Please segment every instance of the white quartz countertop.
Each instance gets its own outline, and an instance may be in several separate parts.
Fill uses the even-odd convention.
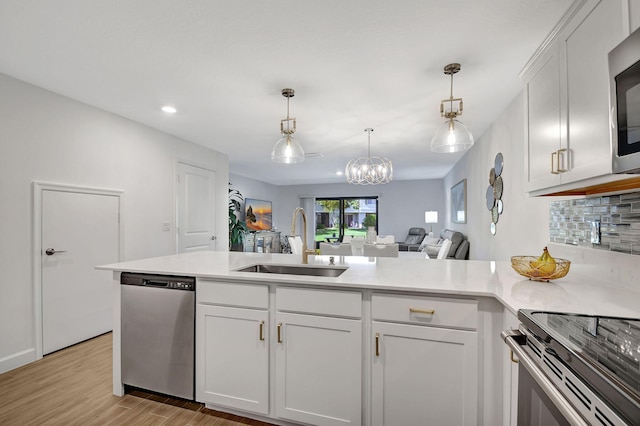
[[[428,293],[450,295],[494,297],[515,314],[518,309],[530,309],[600,315],[640,318],[640,283],[624,283],[613,281],[606,267],[600,265],[572,264],[568,276],[548,283],[531,281],[517,274],[508,262],[445,260],[429,260],[419,253],[404,253],[398,258],[375,258],[356,256],[334,256],[335,265],[349,268],[341,275],[333,278],[312,276],[239,272],[235,270],[260,263],[283,264],[301,264],[301,256],[286,254],[272,254],[202,251],[133,261],[100,266],[96,269],[172,275],[183,275],[232,281],[247,281],[363,289]],[[309,256],[309,266],[329,267],[330,256]]]

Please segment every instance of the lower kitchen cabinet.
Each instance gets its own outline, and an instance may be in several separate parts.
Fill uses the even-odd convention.
[[[518,369],[518,360],[506,345],[501,346],[504,360],[503,367],[503,426],[517,425]],[[504,316],[504,329],[518,330],[520,322],[515,315],[505,309]]]
[[[221,306],[199,305],[198,326],[199,357],[202,359],[203,371],[197,382],[197,401],[214,404],[265,415],[269,413],[269,356],[268,311]]]
[[[477,332],[414,325],[387,323],[374,321],[372,327],[373,343],[374,347],[372,365],[372,426],[452,425],[476,425],[478,421],[478,363]]]
[[[362,320],[326,317],[278,312],[276,318],[278,333],[276,343],[276,369],[275,373],[276,389],[276,414],[278,418],[317,425],[360,425],[362,416]]]
[[[371,349],[371,423],[375,426],[452,425],[479,425],[478,408],[479,371],[478,348],[478,300],[416,295],[373,293],[372,298]]]

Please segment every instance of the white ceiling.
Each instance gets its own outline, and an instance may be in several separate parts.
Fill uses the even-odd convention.
[[[573,0],[252,0],[106,0],[0,0],[0,72],[228,154],[231,172],[279,185],[342,182],[345,178],[335,175],[352,158],[367,154],[366,126],[375,129],[371,136],[372,155],[388,156],[393,162],[395,180],[442,178],[463,154],[430,154],[430,140],[440,122],[439,101],[449,96],[449,77],[443,74],[444,65],[458,61],[463,67],[454,78],[454,96],[464,97],[465,111],[460,118],[478,139],[521,89],[518,73]],[[290,101],[291,115],[297,118],[297,137],[307,153],[323,153],[298,164],[287,165],[271,163],[270,152],[279,135],[280,120],[286,116],[286,100],[280,93],[287,86],[297,93]],[[159,108],[169,103],[179,110],[174,116],[163,113]]]

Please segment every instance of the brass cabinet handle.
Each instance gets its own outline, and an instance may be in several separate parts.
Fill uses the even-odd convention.
[[[555,172],[555,168],[553,166],[553,157],[556,157],[556,161],[557,163],[557,159],[558,151],[553,151],[551,154],[551,173],[555,175],[557,175],[561,173],[556,171]]]
[[[560,167],[560,163],[561,153],[567,153],[568,155],[568,150],[565,148],[563,148],[558,150],[551,153],[551,173],[554,174],[560,174],[568,171],[566,169]],[[555,158],[555,168],[554,165],[554,156]]]
[[[418,313],[422,314],[433,315],[435,312],[435,310],[433,309],[424,310],[424,309],[413,308],[409,308],[410,313]]]
[[[376,333],[375,338],[375,348],[376,356],[378,357],[380,356],[379,347],[379,341],[380,337],[379,333]]]
[[[264,341],[265,340],[264,335],[264,321],[260,321],[259,326],[259,339],[260,341]]]
[[[279,323],[277,327],[277,341],[278,343],[282,343],[281,333],[282,323]]]
[[[516,357],[515,359],[514,356],[513,350],[510,350],[510,358],[513,363],[519,363],[519,361]]]
[[[565,153],[566,152],[568,156],[568,151],[566,148],[562,148],[557,151],[558,155],[557,156],[557,171],[558,173],[562,173],[567,172],[567,169],[560,168],[560,163],[561,153]]]

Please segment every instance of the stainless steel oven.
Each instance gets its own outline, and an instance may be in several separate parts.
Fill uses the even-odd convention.
[[[539,425],[605,425],[609,426],[640,425],[640,319],[635,319],[591,316],[551,312],[520,310],[517,314],[521,324],[518,330],[504,330],[501,336],[519,360],[518,397],[518,426]]]
[[[610,79],[611,137],[613,156],[613,173],[640,173],[640,28],[634,32],[619,45],[610,52],[608,58]]]

